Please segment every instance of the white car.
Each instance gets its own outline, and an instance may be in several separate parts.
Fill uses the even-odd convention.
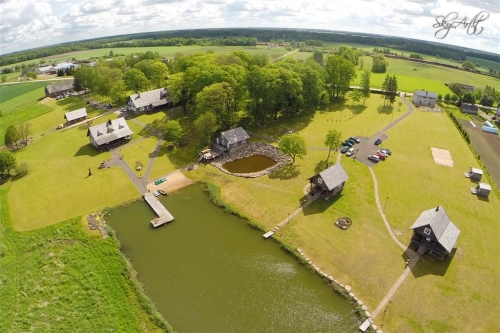
[[[355,151],[354,148],[350,148],[346,153],[346,156],[351,156],[353,155]]]
[[[380,160],[379,156],[374,155],[370,155],[369,154],[368,159],[376,162],[379,162]]]

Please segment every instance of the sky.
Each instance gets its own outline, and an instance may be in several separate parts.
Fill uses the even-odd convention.
[[[185,29],[256,27],[315,29],[370,33],[419,39],[466,47],[500,54],[500,0],[494,0],[336,0],[316,0],[312,1],[290,0],[105,0],[92,1],[84,0],[0,0],[0,54],[4,54],[43,46],[87,39],[133,33]],[[477,21],[475,34],[471,24],[468,29],[463,26],[451,29],[444,38],[444,31],[439,32],[437,38],[435,34],[440,28],[434,27],[438,16],[447,17],[446,21],[457,22],[465,19],[467,23]],[[473,20],[480,12],[485,20]],[[447,16],[451,13],[456,13],[455,17]]]

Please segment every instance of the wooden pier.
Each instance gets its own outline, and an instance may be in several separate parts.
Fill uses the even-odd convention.
[[[142,195],[145,200],[155,212],[159,216],[151,221],[152,227],[157,227],[172,221],[175,219],[171,214],[153,194],[148,192]]]

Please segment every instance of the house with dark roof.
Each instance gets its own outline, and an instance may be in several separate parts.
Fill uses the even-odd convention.
[[[431,92],[423,90],[415,90],[413,95],[412,102],[416,105],[428,106],[434,108],[437,100],[437,95],[433,92]]]
[[[346,180],[348,180],[348,176],[340,163],[338,163],[324,170],[310,178],[309,179],[311,186],[311,193],[321,192],[321,198],[327,199],[331,197],[340,193],[344,187]]]
[[[86,108],[82,108],[77,110],[76,110],[65,113],[64,118],[66,120],[66,124],[69,125],[83,121],[87,119],[87,113]]]
[[[474,92],[475,90],[474,86],[464,84],[456,83],[456,85],[465,90],[469,92]]]
[[[411,244],[415,246],[417,253],[422,254],[429,253],[441,259],[452,252],[454,246],[460,234],[460,230],[451,222],[443,206],[436,206],[438,207],[426,210],[422,213],[411,227],[413,234],[411,240]]]
[[[466,103],[462,103],[460,107],[461,112],[471,114],[478,115],[478,110],[479,110],[477,105]]]
[[[247,133],[242,127],[238,127],[227,131],[222,132],[216,139],[216,143],[215,147],[219,150],[226,151],[241,147],[247,144],[250,138],[250,137]]]
[[[120,118],[109,120],[107,122],[94,126],[90,127],[87,132],[87,136],[90,138],[90,142],[93,146],[102,151],[108,150],[115,147],[128,142],[131,140],[133,132],[129,127],[124,117],[120,117]]]
[[[45,91],[46,97],[55,97],[63,94],[64,93],[69,93],[74,91],[74,79],[68,79],[52,84],[48,85],[45,87]]]
[[[173,102],[170,101],[168,97],[169,93],[166,88],[161,88],[153,90],[144,92],[140,92],[136,94],[129,96],[127,103],[127,110],[135,114],[152,113],[158,111],[164,107],[169,107],[173,106]]]

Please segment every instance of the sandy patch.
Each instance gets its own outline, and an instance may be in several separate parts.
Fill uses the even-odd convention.
[[[449,167],[453,167],[454,166],[454,162],[452,157],[449,151],[445,149],[430,147],[432,152],[432,155],[436,164]]]
[[[193,183],[193,181],[185,176],[179,171],[166,177],[167,181],[163,183],[158,185],[154,185],[154,181],[147,185],[147,189],[151,192],[158,190],[162,190],[168,193],[170,193],[187,186]]]

